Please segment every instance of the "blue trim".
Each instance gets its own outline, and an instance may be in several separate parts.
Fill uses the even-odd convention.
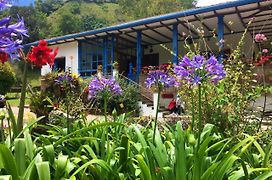
[[[106,36],[103,40],[103,73],[106,74],[107,73],[108,61],[108,39]]]
[[[141,31],[137,31],[137,75],[139,76],[141,72],[142,60],[142,45],[141,47],[142,39],[142,35]]]
[[[178,63],[178,26],[179,25],[175,24],[173,26],[172,34],[173,32],[172,36],[173,36],[172,40],[172,44],[173,52],[174,53],[173,56],[173,63],[176,64]]]
[[[224,54],[224,43],[220,41],[223,40],[224,40],[224,16],[222,15],[218,15],[218,31],[217,29],[218,33],[217,31],[218,39],[219,50],[218,61],[221,63],[222,62]]]
[[[227,8],[255,3],[261,2],[264,0],[239,0],[235,1],[224,3],[219,4],[200,8],[177,12],[164,15],[147,18],[122,24],[94,30],[90,31],[83,32],[75,34],[72,34],[55,38],[46,40],[49,43],[51,43],[59,41],[63,41],[69,39],[73,39],[81,37],[93,35],[106,32],[129,28],[157,22],[188,16],[198,14],[214,11]],[[24,47],[27,47],[32,46],[38,44],[38,42],[33,42],[35,43],[30,43],[25,45]]]

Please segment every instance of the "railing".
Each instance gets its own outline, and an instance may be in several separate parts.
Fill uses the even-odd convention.
[[[151,91],[143,86],[130,79],[125,76],[121,74],[119,74],[120,77],[127,80],[131,83],[137,86],[140,90],[140,92],[141,96],[142,96],[147,99],[151,101],[152,103],[153,101],[153,95],[152,91]]]

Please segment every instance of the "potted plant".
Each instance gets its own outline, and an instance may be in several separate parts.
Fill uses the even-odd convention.
[[[4,108],[6,104],[6,101],[5,96],[0,94],[0,108]]]
[[[112,65],[114,69],[118,70],[119,68],[119,63],[116,61],[118,60],[114,61]]]

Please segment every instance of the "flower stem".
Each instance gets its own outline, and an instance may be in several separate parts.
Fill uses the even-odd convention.
[[[199,85],[198,88],[198,149],[200,145],[200,138],[202,127],[202,110],[201,105],[202,107],[201,94],[201,85]]]
[[[195,109],[194,105],[195,107],[194,102],[194,95],[193,97],[194,94],[192,89],[191,101],[191,105],[192,119],[192,125],[191,123],[192,133],[194,131],[195,117],[195,110],[194,107]]]
[[[23,122],[24,110],[26,94],[27,78],[27,63],[24,59],[23,63],[24,61],[24,67],[22,79],[22,85],[20,101],[19,108],[18,116],[17,121],[17,128],[18,134],[21,130],[22,132],[23,126]]]
[[[262,109],[261,119],[259,123],[258,132],[261,130],[262,123],[265,115],[266,107],[267,95],[266,88],[266,84],[265,73],[264,64],[262,64],[262,68],[263,80],[263,88],[265,92],[264,96],[263,111]]]
[[[158,88],[158,95],[156,107],[155,122],[153,136],[153,143],[155,143],[155,138],[157,126],[158,114],[159,106],[160,102],[160,98],[161,90],[162,89]]]
[[[107,123],[107,96],[104,96],[104,112],[105,120]]]
[[[201,92],[201,84],[199,84],[198,87],[198,137],[197,150],[196,152],[197,156],[195,157],[199,158],[200,141],[201,134],[202,130],[202,110],[201,105],[202,107],[201,95],[202,97]],[[198,166],[198,174],[200,177],[201,171],[201,161],[200,159]]]

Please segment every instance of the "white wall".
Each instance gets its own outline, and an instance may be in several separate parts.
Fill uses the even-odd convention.
[[[76,41],[72,42],[66,43],[61,44],[53,45],[51,45],[50,48],[57,48],[58,46],[59,50],[56,58],[61,57],[65,57],[65,61],[66,69],[70,68],[71,66],[72,70],[72,73],[78,73],[78,42]]]

